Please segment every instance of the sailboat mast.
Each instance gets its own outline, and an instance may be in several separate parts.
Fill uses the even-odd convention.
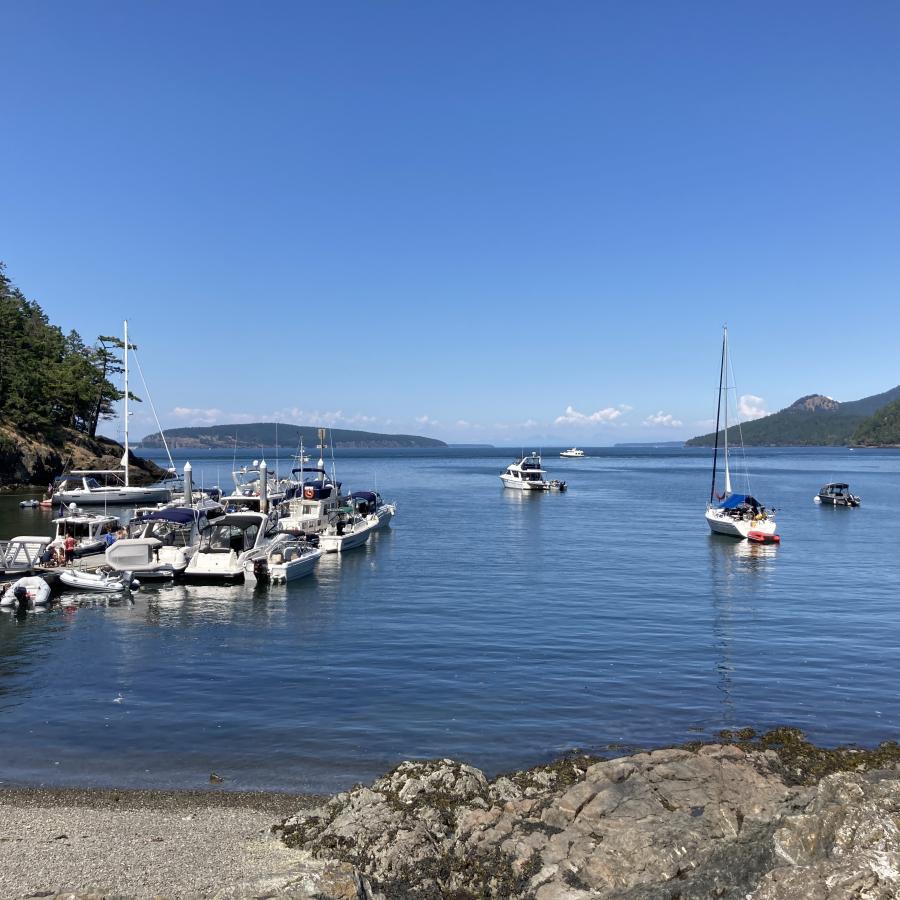
[[[725,492],[727,498],[732,492],[729,464],[728,441],[728,363],[727,336],[727,324],[724,328],[723,339],[724,390],[724,458]]]
[[[124,347],[123,351],[124,373],[124,446],[125,450],[123,459],[124,463],[125,477],[125,486],[129,487],[129,391],[128,368],[128,325],[126,319],[123,324],[124,326]]]
[[[717,470],[717,463],[719,440],[720,417],[722,402],[722,395],[723,377],[725,369],[725,340],[723,335],[722,354],[720,364],[720,379],[718,391],[717,408],[713,464],[710,497],[710,504],[713,504],[715,497],[715,490]]]

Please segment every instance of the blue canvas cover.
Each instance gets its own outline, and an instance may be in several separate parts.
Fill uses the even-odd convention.
[[[744,505],[748,505],[755,509],[761,505],[752,496],[740,494],[732,494],[719,505],[719,509],[734,509]]]
[[[142,517],[145,519],[158,520],[162,520],[180,524],[189,524],[194,520],[196,513],[194,509],[175,508],[171,509],[165,509],[151,512]]]

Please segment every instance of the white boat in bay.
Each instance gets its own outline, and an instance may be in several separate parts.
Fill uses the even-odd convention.
[[[560,458],[585,458],[585,454],[583,450],[576,448],[573,448],[560,452]]]
[[[377,529],[389,525],[397,510],[396,503],[386,503],[377,491],[353,491],[350,496],[351,505],[360,515],[375,515],[378,520]]]
[[[26,576],[18,579],[10,584],[0,596],[0,607],[24,609],[47,605],[51,598],[51,590],[49,584],[41,576]]]
[[[726,326],[723,331],[722,349],[711,488],[705,516],[710,529],[715,533],[764,542],[777,540],[774,510],[769,510],[750,494],[749,472],[745,472],[746,493],[733,492],[729,454],[728,431],[728,392],[731,388],[728,384],[730,370],[728,354],[728,335]],[[723,489],[720,494],[717,489],[720,431],[723,418],[725,427],[722,431]],[[738,420],[738,433],[744,460],[743,443],[740,437],[740,424]]]
[[[548,489],[549,483],[543,477],[546,473],[542,466],[541,456],[534,450],[530,456],[524,456],[518,461],[508,466],[500,478],[506,488],[528,491],[543,491]]]
[[[208,527],[210,520],[205,509],[177,506],[142,511],[129,525],[133,537],[118,539],[105,550],[105,562],[115,571],[131,571],[145,580],[169,580],[183,574],[191,558],[199,546],[202,532]],[[217,505],[218,515],[224,515],[221,507]]]
[[[248,564],[254,576],[259,580],[267,580],[273,583],[284,583],[304,577],[312,573],[324,553],[313,541],[303,540],[290,535],[279,535],[273,541],[264,555]]]
[[[198,548],[191,557],[184,571],[184,578],[190,580],[235,583],[244,581],[247,565],[264,556],[278,533],[278,519],[275,514],[248,511],[225,514],[209,523],[202,532]]]

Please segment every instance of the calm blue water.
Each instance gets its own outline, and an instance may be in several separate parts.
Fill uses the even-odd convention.
[[[575,747],[597,752],[613,744],[649,746],[711,736],[724,727],[796,724],[821,743],[900,738],[900,698],[896,689],[900,647],[900,452],[832,450],[763,450],[750,453],[755,496],[779,509],[781,547],[758,547],[710,535],[702,515],[709,488],[709,451],[604,449],[585,460],[544,459],[553,475],[569,479],[570,493],[526,496],[503,490],[497,477],[512,453],[480,450],[341,454],[337,473],[347,488],[377,487],[400,505],[394,525],[357,552],[324,558],[315,576],[294,585],[268,588],[167,587],[141,590],[133,603],[0,617],[0,779],[9,782],[160,787],[204,787],[213,769],[234,789],[334,790],[377,775],[402,758],[448,755],[494,771],[536,763]],[[0,535],[49,531],[46,512],[17,510],[17,498],[0,497]],[[864,501],[858,510],[822,509],[811,501],[821,483],[846,479]],[[232,459],[192,452],[196,480],[226,482]]]

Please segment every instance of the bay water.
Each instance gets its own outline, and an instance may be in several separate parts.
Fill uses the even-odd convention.
[[[703,517],[711,477],[708,449],[588,448],[589,459],[565,460],[545,449],[545,468],[570,484],[568,493],[533,495],[503,489],[498,477],[515,450],[339,451],[335,465],[346,490],[374,488],[399,505],[396,520],[357,551],[323,557],[314,576],[282,586],[145,586],[130,600],[103,600],[85,607],[0,615],[0,783],[182,788],[206,787],[214,770],[226,788],[325,792],[370,779],[405,758],[448,756],[497,772],[538,763],[573,749],[606,754],[713,737],[723,728],[795,725],[819,743],[871,743],[900,737],[900,612],[900,452],[836,449],[748,449],[753,495],[777,509],[781,546],[758,546],[710,534]],[[0,537],[51,532],[49,511],[18,509],[19,494],[0,496]],[[196,483],[230,483],[231,452],[182,451],[177,464],[191,458]],[[819,486],[845,480],[864,500],[860,509],[821,508],[812,502]]]

